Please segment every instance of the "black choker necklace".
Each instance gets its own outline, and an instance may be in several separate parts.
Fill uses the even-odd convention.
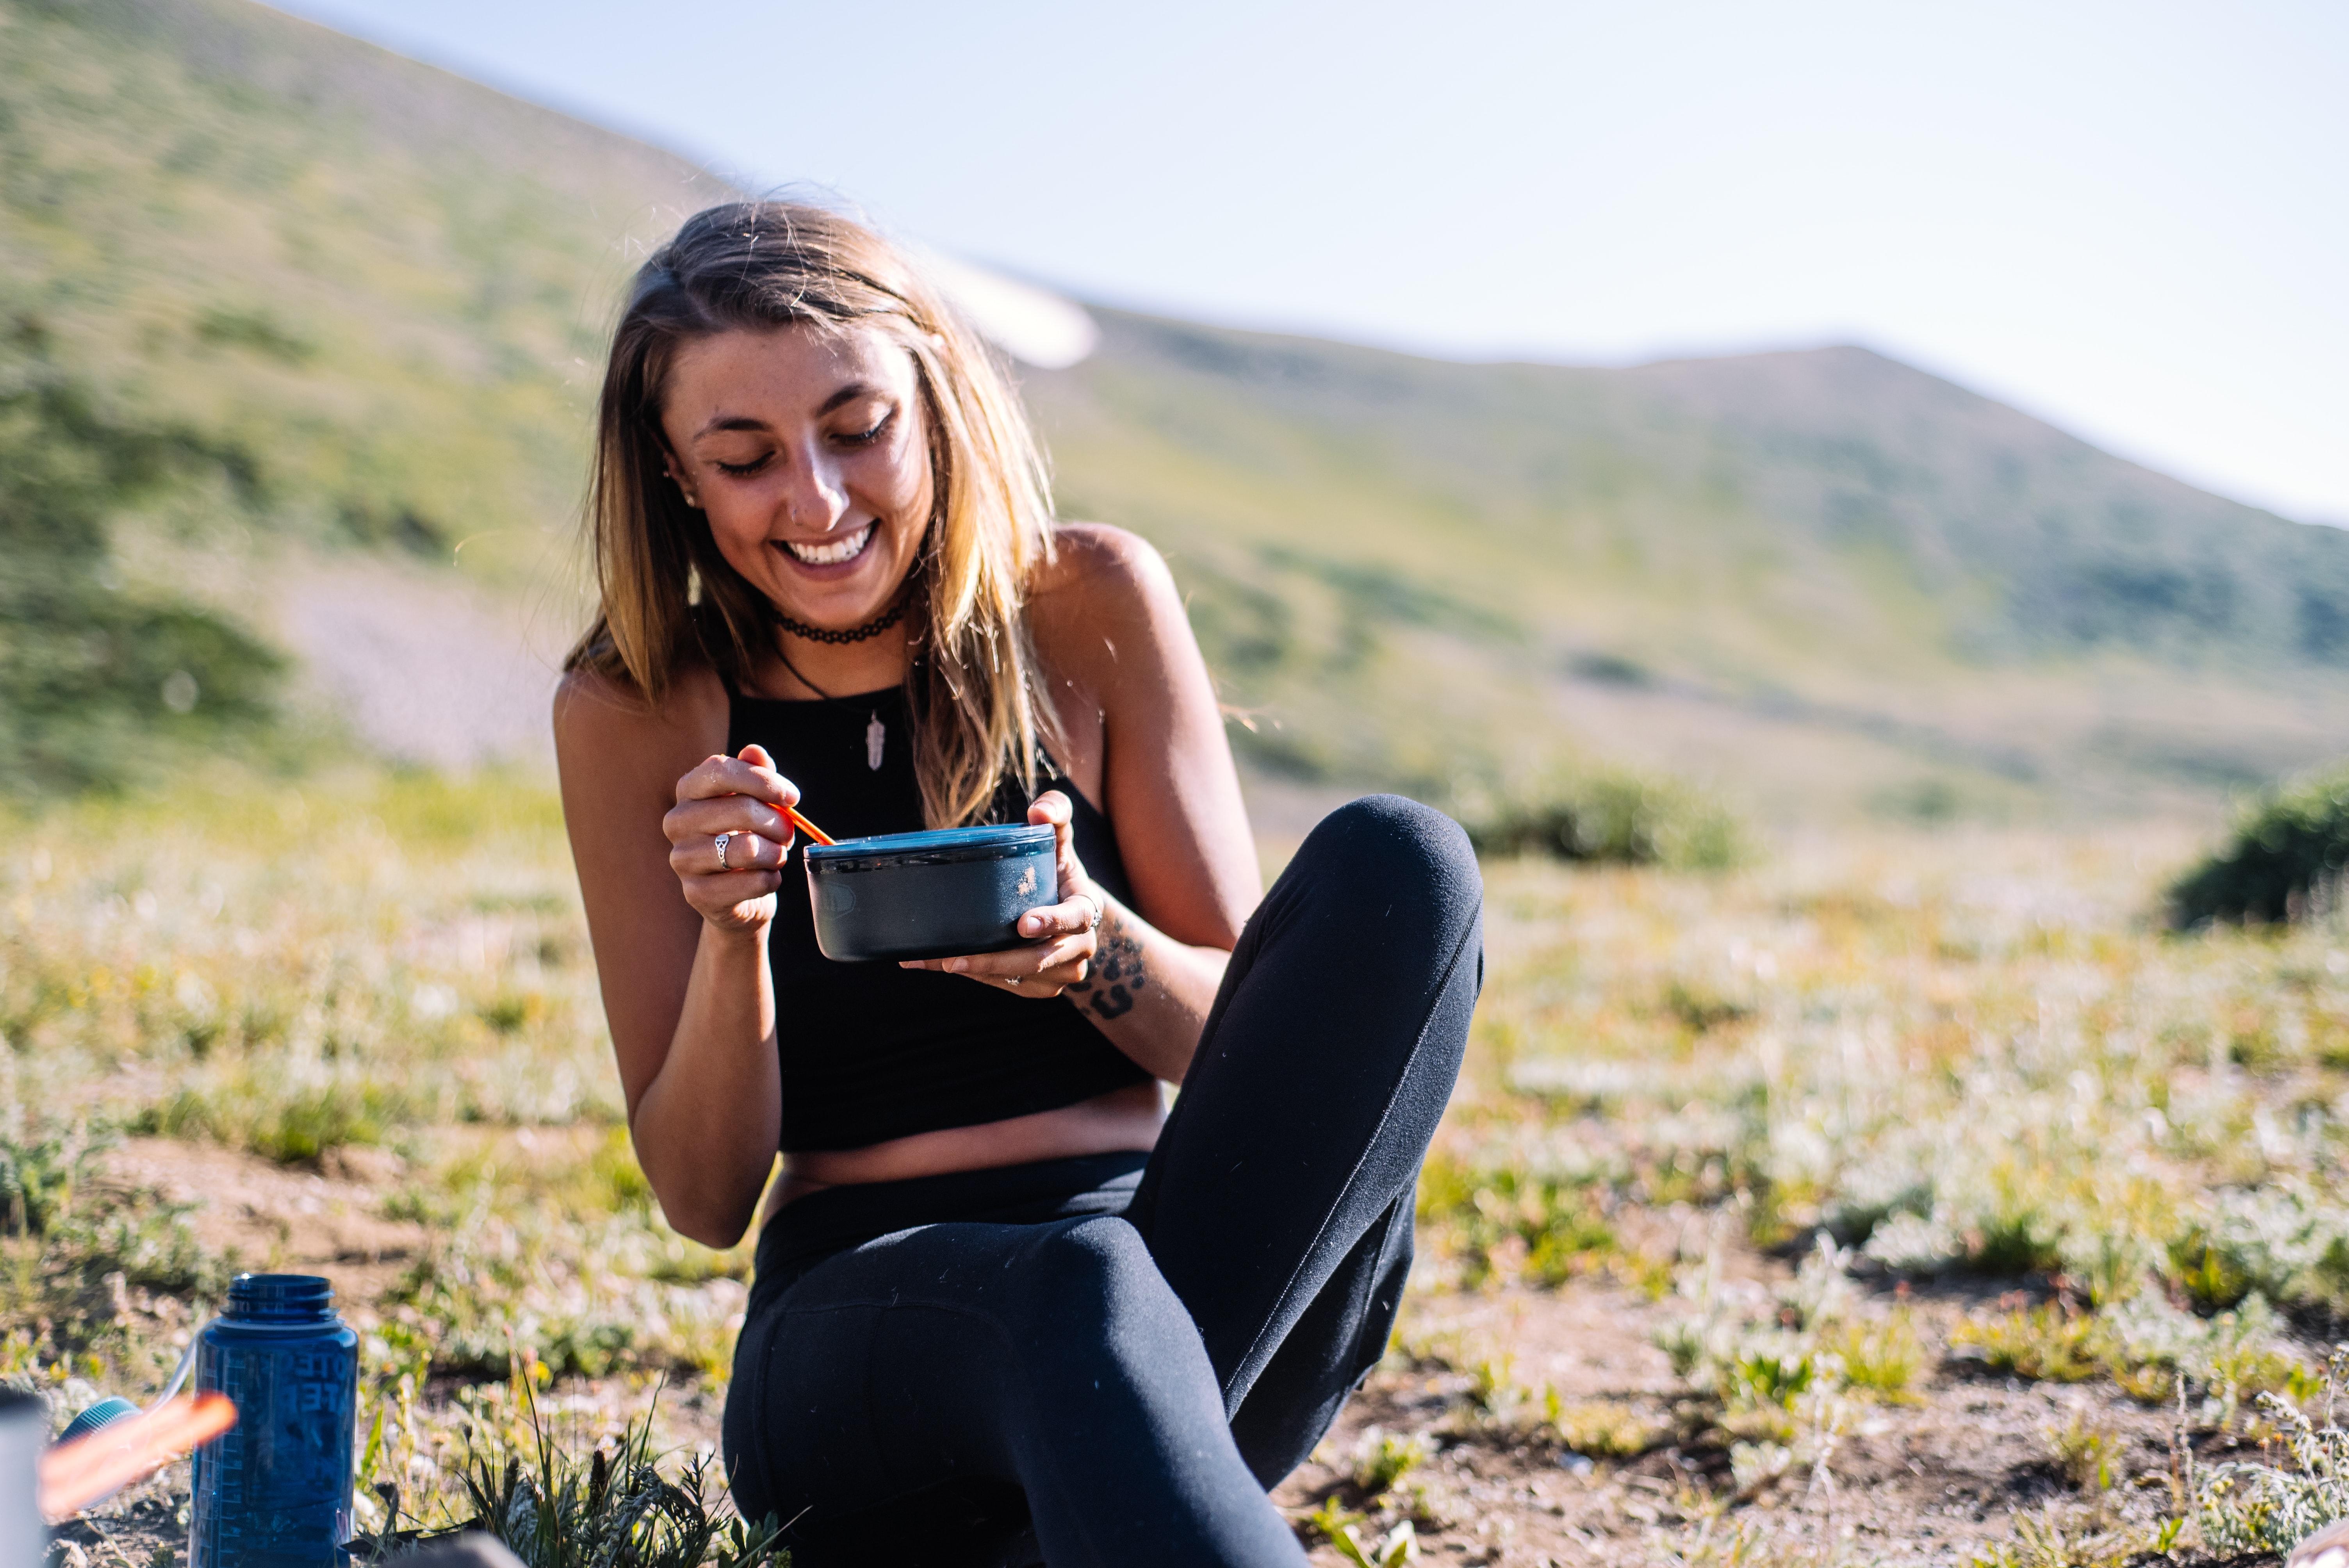
[[[777,619],[782,629],[804,639],[829,645],[849,645],[867,640],[896,625],[903,619],[908,596],[901,595],[894,604],[878,617],[861,625],[844,630],[833,630],[812,626],[778,611]]]

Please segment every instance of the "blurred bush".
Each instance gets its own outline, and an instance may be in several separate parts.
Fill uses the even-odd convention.
[[[2240,811],[2229,844],[2176,882],[2169,892],[2171,920],[2178,928],[2191,928],[2213,922],[2276,923],[2298,919],[2331,908],[2338,899],[2344,865],[2349,865],[2349,763],[2300,779],[2251,802]]]
[[[211,749],[268,727],[285,661],[250,632],[219,612],[164,590],[127,586],[114,559],[109,531],[118,515],[163,494],[217,496],[222,509],[241,511],[257,500],[254,466],[243,451],[177,428],[147,425],[106,410],[83,388],[45,364],[37,324],[19,321],[0,374],[0,794],[23,796],[119,786],[172,748]]]
[[[1566,861],[1659,865],[1688,869],[1721,869],[1739,862],[1745,848],[1738,821],[1723,808],[1688,785],[1611,769],[1553,772],[1526,785],[1464,792],[1456,811],[1481,855],[1545,854]]]

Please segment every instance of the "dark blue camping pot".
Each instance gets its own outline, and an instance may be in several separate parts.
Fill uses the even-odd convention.
[[[237,1423],[223,1436],[197,1449],[193,1465],[189,1568],[333,1568],[351,1531],[358,1339],[333,1310],[331,1284],[319,1276],[244,1274],[232,1281],[227,1309],[201,1331],[193,1386],[226,1394],[238,1407]]]
[[[803,851],[815,935],[824,955],[840,962],[944,957],[1003,951],[1030,941],[1017,933],[1017,921],[1029,910],[1059,903],[1054,828],[1022,824],[949,829],[847,840],[833,845],[807,844]]]

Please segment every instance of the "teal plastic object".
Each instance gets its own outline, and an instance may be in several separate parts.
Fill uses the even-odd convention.
[[[70,1442],[118,1421],[140,1415],[140,1407],[121,1397],[108,1397],[88,1407],[69,1422],[57,1440],[60,1443]]]
[[[1025,944],[1016,923],[1029,910],[1059,903],[1055,830],[1048,825],[1019,824],[940,830],[846,840],[832,846],[808,844],[803,851],[815,936],[824,956],[842,963],[944,957],[1000,951]]]

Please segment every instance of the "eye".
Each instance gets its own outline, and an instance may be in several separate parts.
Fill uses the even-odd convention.
[[[841,433],[833,438],[843,446],[856,447],[869,446],[878,441],[893,424],[895,411],[893,409],[885,413],[868,428],[859,432]]]
[[[713,460],[713,465],[721,472],[730,476],[741,477],[755,473],[766,466],[772,454],[768,452],[743,463],[732,463],[720,460]]]

